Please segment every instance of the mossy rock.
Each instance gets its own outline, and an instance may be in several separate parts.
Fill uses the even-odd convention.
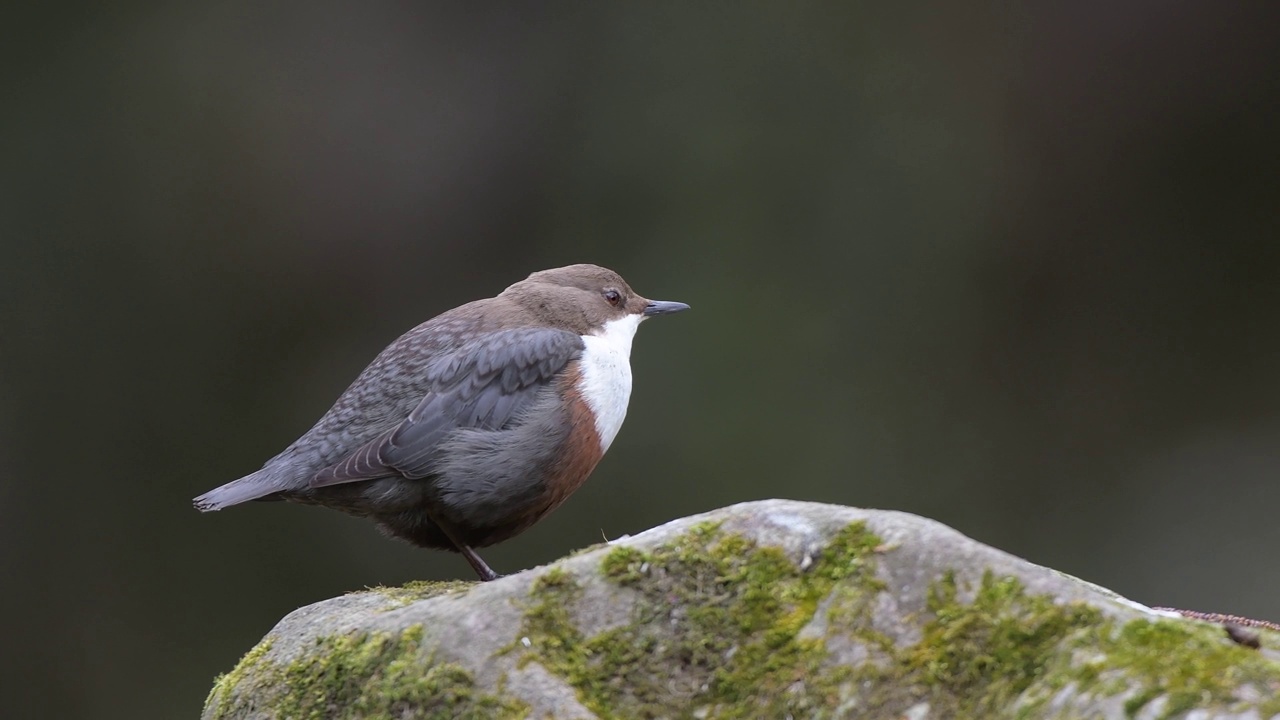
[[[981,545],[940,524],[906,514],[779,500],[747,503],[676,522],[489,584],[421,584],[359,593],[311,605],[289,615],[232,671],[218,679],[206,705],[204,718],[913,718],[1267,718],[1280,713],[1280,635],[1260,629],[1260,650],[1234,643],[1220,626],[1151,610],[1092,585]]]

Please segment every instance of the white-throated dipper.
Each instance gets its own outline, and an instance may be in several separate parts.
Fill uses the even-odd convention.
[[[518,535],[556,508],[588,478],[623,424],[632,386],[629,358],[634,333],[645,318],[689,309],[685,303],[648,300],[636,294],[616,272],[593,265],[581,264],[533,273],[495,297],[472,302],[445,312],[404,334],[379,354],[310,430],[257,471],[194,499],[195,508],[208,512],[252,500],[282,500],[324,506],[373,520],[387,533],[419,546],[460,552],[483,581],[499,577],[474,551]]]

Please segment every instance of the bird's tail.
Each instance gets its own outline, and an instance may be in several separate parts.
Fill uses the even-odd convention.
[[[281,490],[278,480],[264,469],[216,488],[194,499],[193,503],[195,508],[203,512],[215,511],[245,502],[262,498]]]

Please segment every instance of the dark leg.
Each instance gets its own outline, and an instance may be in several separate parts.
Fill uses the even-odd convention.
[[[428,510],[427,513],[430,517],[432,522],[444,533],[476,573],[481,581],[488,582],[502,577],[489,567],[481,557],[469,546],[460,540],[457,534],[447,525],[441,522],[436,515]]]
[[[470,547],[464,544],[459,544],[455,543],[463,556],[477,574],[481,581],[488,582],[502,577],[489,567],[481,557]]]

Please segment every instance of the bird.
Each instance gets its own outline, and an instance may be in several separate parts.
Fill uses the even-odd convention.
[[[195,508],[207,513],[250,501],[278,500],[326,507],[374,521],[384,533],[420,547],[459,552],[483,582],[500,577],[475,551],[518,536],[558,507],[585,482],[614,440],[623,424],[632,388],[630,353],[634,335],[643,320],[690,309],[682,302],[649,300],[637,294],[617,272],[596,265],[580,264],[534,272],[493,297],[466,303],[418,325],[387,346],[358,376],[314,426],[258,470],[193,499]]]

